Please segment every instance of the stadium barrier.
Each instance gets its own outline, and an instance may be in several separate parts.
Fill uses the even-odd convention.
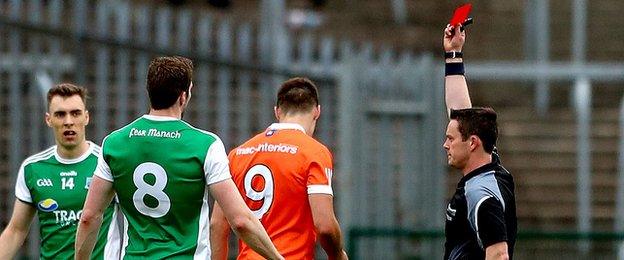
[[[624,241],[624,233],[610,232],[586,232],[568,231],[523,230],[518,232],[514,254],[516,259],[571,259],[571,257],[578,259],[590,259],[605,258],[614,259],[620,246],[620,242]],[[349,230],[348,234],[347,251],[351,259],[367,259],[362,252],[361,244],[363,240],[373,238],[398,239],[404,239],[412,241],[437,241],[440,248],[444,248],[444,230],[423,230],[392,228],[360,227],[356,227]],[[397,257],[400,258],[439,259],[442,257],[429,255],[414,255],[414,252],[403,252],[404,257]],[[593,245],[593,251],[583,252],[577,252],[577,244],[585,242],[590,240]],[[533,243],[541,243],[541,248],[538,246],[527,246]]]

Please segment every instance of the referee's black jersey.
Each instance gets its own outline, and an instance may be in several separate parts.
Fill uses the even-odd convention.
[[[497,154],[493,152],[493,162],[476,169],[465,176],[459,182],[455,193],[446,208],[446,221],[445,234],[446,238],[444,259],[454,260],[459,259],[485,259],[485,248],[498,242],[507,241],[510,259],[513,257],[513,252],[517,231],[517,224],[513,177],[501,164]]]

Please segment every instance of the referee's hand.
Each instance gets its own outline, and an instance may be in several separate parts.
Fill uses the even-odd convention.
[[[461,25],[452,27],[449,23],[444,31],[444,36],[443,43],[445,52],[450,52],[452,51],[461,52],[466,38],[466,30],[460,30]]]

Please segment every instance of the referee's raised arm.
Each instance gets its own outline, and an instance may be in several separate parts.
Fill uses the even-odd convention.
[[[447,115],[450,115],[451,109],[471,108],[472,106],[464,73],[464,67],[462,50],[466,37],[466,30],[461,30],[460,25],[455,26],[447,25],[444,31],[443,45],[445,52],[445,98],[447,109]]]

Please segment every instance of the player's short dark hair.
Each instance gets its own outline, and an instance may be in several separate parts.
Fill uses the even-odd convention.
[[[307,78],[301,77],[295,77],[297,78],[292,78],[286,81],[281,85],[277,95],[277,101],[276,106],[281,109],[285,113],[298,113],[310,111],[314,107],[318,106],[319,104],[318,90],[315,84]]]
[[[452,109],[450,115],[450,120],[458,120],[458,129],[462,136],[463,141],[467,140],[469,136],[474,135],[478,136],[482,141],[484,149],[487,153],[492,153],[493,150],[496,144],[498,134],[497,121],[497,113],[491,108],[468,108],[464,109],[457,109],[459,110]]]
[[[178,56],[169,56],[167,57],[158,57],[153,59],[149,66],[147,78],[147,89],[151,107],[154,109],[164,109],[172,106],[183,92],[188,92],[192,80],[193,64],[191,60],[187,58]]]
[[[70,97],[74,95],[79,95],[82,100],[86,108],[87,103],[88,93],[86,88],[69,83],[62,83],[54,86],[48,90],[47,94],[47,98],[48,108],[49,108],[51,100],[56,96],[60,96],[65,98]]]

